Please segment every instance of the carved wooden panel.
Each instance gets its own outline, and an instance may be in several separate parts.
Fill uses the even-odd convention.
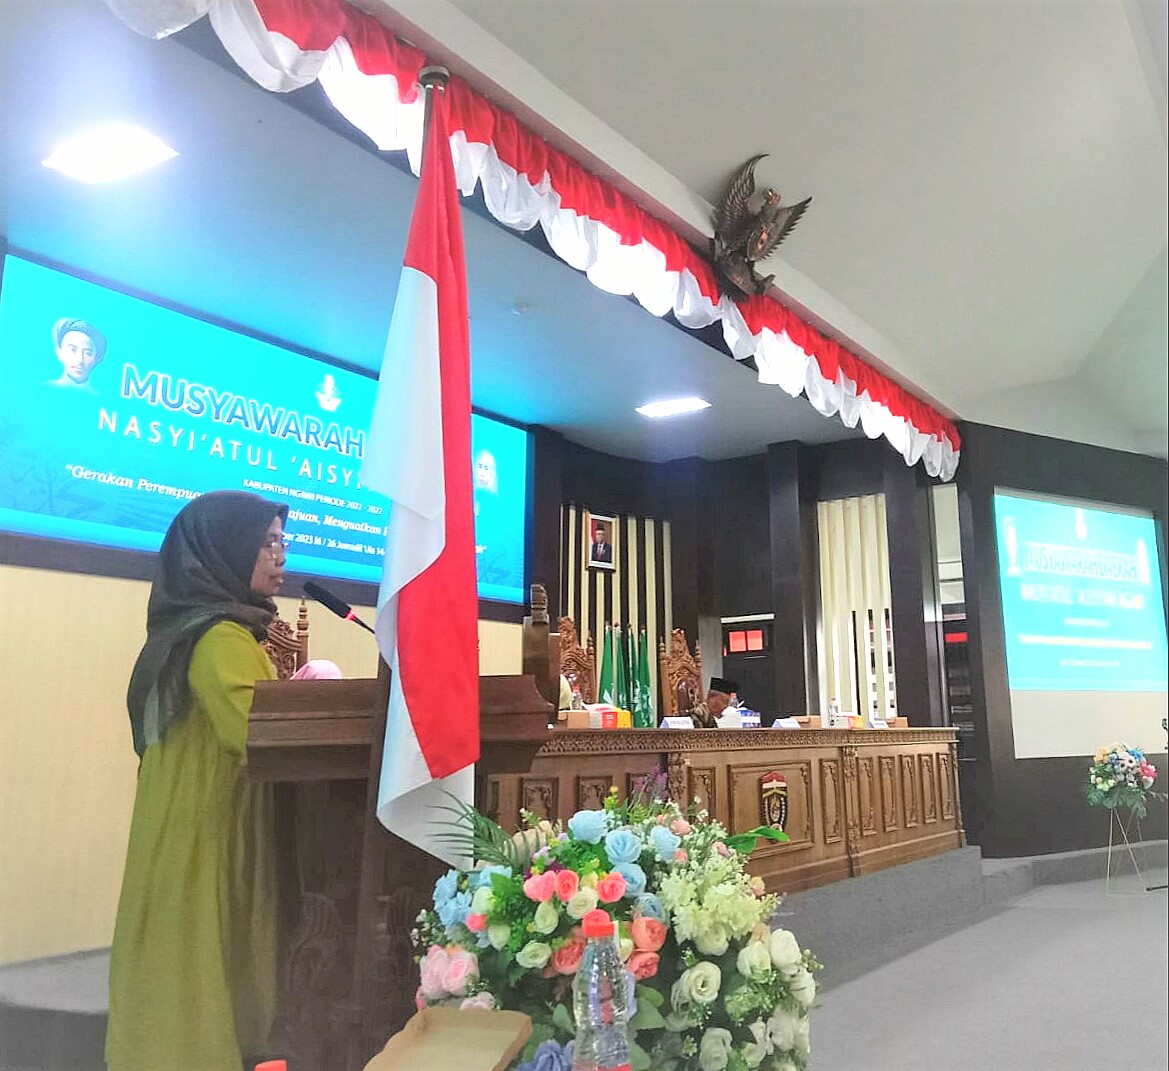
[[[716,814],[717,802],[715,798],[716,774],[714,767],[692,767],[690,771],[690,787],[691,797],[697,801],[699,807],[709,811],[712,815]]]
[[[542,819],[555,820],[558,816],[559,792],[559,780],[554,778],[522,778],[522,808]]]
[[[933,755],[919,755],[922,787],[922,807],[923,819],[926,824],[936,823],[938,819],[937,785],[935,764]]]
[[[823,816],[824,839],[826,843],[835,843],[843,840],[842,815],[843,811],[841,765],[838,759],[821,759],[819,763]]]
[[[880,793],[882,804],[882,811],[883,827],[885,832],[896,831],[899,827],[897,783],[896,770],[896,760],[893,755],[880,756]]]
[[[487,797],[483,811],[484,815],[494,821],[499,822],[501,795],[501,780],[499,776],[489,776],[487,783]]]
[[[729,770],[730,806],[730,832],[741,832],[764,823],[761,794],[761,778],[771,772],[778,772],[786,778],[788,790],[788,811],[785,831],[790,839],[790,844],[779,846],[779,850],[798,844],[810,844],[813,839],[814,802],[811,786],[811,761],[807,760],[793,762],[789,760],[770,765],[731,765]],[[760,847],[759,853],[766,853],[768,849]]]
[[[577,810],[599,810],[603,808],[604,801],[613,782],[610,776],[578,776],[577,781]]]
[[[940,805],[941,816],[943,820],[952,820],[955,816],[955,795],[953,777],[953,768],[949,753],[939,753],[937,757]]]
[[[904,806],[904,824],[907,829],[919,826],[919,817],[917,783],[917,771],[915,756],[903,754],[901,758],[901,775],[902,795]]]
[[[858,790],[860,827],[862,836],[873,835],[878,832],[875,810],[876,806],[877,788],[875,783],[874,762],[873,757],[859,757],[858,762]]]

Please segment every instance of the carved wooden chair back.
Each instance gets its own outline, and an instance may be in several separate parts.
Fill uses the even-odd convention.
[[[308,619],[306,602],[302,599],[299,607],[297,624],[295,630],[277,614],[269,627],[267,639],[261,645],[267,653],[276,671],[278,679],[285,680],[290,679],[308,660]]]
[[[703,698],[702,683],[702,671],[700,645],[696,641],[692,655],[683,629],[673,629],[670,639],[670,645],[668,651],[664,641],[659,642],[659,661],[663,709],[666,716],[691,709]]]
[[[580,645],[574,621],[571,617],[560,617],[558,624],[559,633],[560,673],[568,680],[571,687],[579,691],[583,701],[590,704],[596,702],[596,657],[594,640],[590,636],[585,646]]]

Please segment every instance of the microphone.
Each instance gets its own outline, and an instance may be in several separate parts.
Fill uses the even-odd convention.
[[[305,595],[319,603],[339,617],[353,622],[372,634],[376,634],[374,629],[358,617],[350,605],[341,600],[338,596],[312,581],[306,581],[303,586],[303,591]]]

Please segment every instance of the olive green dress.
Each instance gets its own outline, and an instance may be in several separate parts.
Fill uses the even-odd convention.
[[[147,747],[141,762],[110,968],[110,1016],[105,1055],[111,1071],[241,1071],[242,1053],[259,1054],[267,1048],[274,1014],[276,979],[276,889],[271,786],[248,783],[246,768],[247,723],[255,681],[275,677],[270,661],[249,630],[234,622],[219,621],[196,644],[188,672],[192,701],[187,715],[170,725],[161,743]]]

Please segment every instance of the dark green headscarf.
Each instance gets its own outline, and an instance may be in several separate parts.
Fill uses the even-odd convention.
[[[212,625],[223,620],[238,622],[263,641],[276,609],[274,602],[250,589],[250,582],[259,551],[274,517],[286,518],[287,507],[243,492],[210,492],[190,502],[174,519],[163,541],[148,606],[147,639],[134,668],[129,685],[128,704],[135,751],[141,756],[148,745],[162,740],[169,726],[186,712],[189,701],[188,669],[195,646]]]

